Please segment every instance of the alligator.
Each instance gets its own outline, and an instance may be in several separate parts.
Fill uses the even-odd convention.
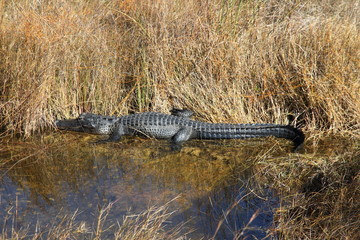
[[[293,151],[297,151],[302,145],[305,138],[303,132],[299,129],[290,125],[266,124],[237,124],[215,123],[210,123],[193,120],[191,118],[193,114],[190,110],[184,109],[171,109],[171,115],[157,112],[146,112],[117,117],[99,115],[91,113],[81,113],[77,119],[57,120],[55,123],[56,127],[61,130],[75,131],[101,135],[109,135],[108,139],[97,141],[100,142],[111,142],[120,140],[122,136],[126,135],[137,136],[142,136],[159,139],[171,139],[173,144],[181,147],[182,143],[190,139],[238,139],[257,138],[269,136],[273,136],[279,138],[284,138],[293,141],[294,145]]]

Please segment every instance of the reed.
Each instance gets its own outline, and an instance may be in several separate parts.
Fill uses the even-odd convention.
[[[101,114],[125,114],[133,112],[151,110],[167,112],[172,106],[193,109],[202,120],[236,122],[266,122],[287,123],[286,116],[294,113],[296,120],[310,132],[316,129],[330,129],[336,131],[349,131],[359,136],[360,102],[358,95],[360,91],[359,70],[360,65],[359,2],[354,0],[283,1],[279,0],[255,1],[222,0],[210,1],[181,0],[169,1],[150,0],[144,1],[70,1],[50,0],[38,2],[29,0],[9,1],[1,0],[0,5],[0,95],[0,117],[3,135],[16,134],[27,136],[53,126],[55,118],[74,117],[85,110]]]
[[[37,224],[35,231],[28,226],[18,229],[16,228],[17,222],[16,216],[6,216],[1,234],[0,239],[9,239],[13,240],[22,239],[57,239],[61,240],[70,239],[107,239],[111,236],[112,239],[186,239],[187,233],[180,233],[182,224],[175,226],[166,228],[167,222],[174,211],[169,211],[169,204],[172,202],[170,201],[161,206],[151,206],[146,210],[138,214],[134,214],[129,211],[124,217],[124,219],[114,224],[106,219],[116,201],[100,208],[98,216],[94,218],[96,225],[92,226],[78,220],[79,211],[75,211],[72,215],[58,216],[51,223],[44,225]]]

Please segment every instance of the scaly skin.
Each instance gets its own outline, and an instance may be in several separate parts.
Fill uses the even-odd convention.
[[[274,136],[280,138],[285,138],[294,142],[294,152],[304,143],[304,135],[301,130],[289,125],[263,124],[235,124],[213,123],[208,123],[192,120],[190,118],[193,112],[186,110],[180,110],[176,109],[171,111],[172,115],[154,112],[147,112],[118,117],[112,117],[104,116],[88,113],[81,114],[77,119],[67,120],[57,120],[56,125],[59,129],[73,131],[84,132],[92,134],[109,135],[108,139],[103,141],[118,141],[124,135],[137,135],[150,137],[160,139],[170,139],[176,144],[180,145],[184,142],[190,139],[236,139],[257,138],[269,136]]]

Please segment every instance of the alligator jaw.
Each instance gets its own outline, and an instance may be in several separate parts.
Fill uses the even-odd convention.
[[[56,120],[55,123],[56,127],[61,130],[73,131],[78,132],[85,132],[84,128],[80,123],[78,119],[70,119],[68,120]]]
[[[110,117],[102,117],[104,116],[88,113],[81,113],[78,118],[74,119],[57,120],[55,123],[56,127],[61,130],[80,132],[99,135],[108,135],[112,133],[112,128],[114,128],[114,119]]]

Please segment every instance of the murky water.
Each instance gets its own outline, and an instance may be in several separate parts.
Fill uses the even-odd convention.
[[[107,226],[121,221],[125,213],[138,213],[154,205],[160,206],[175,198],[170,205],[170,210],[177,210],[171,217],[170,227],[186,221],[182,231],[194,231],[188,235],[193,239],[208,238],[214,235],[220,221],[221,223],[216,235],[216,239],[232,239],[234,232],[239,232],[246,226],[243,236],[263,238],[272,224],[274,210],[279,204],[278,198],[273,190],[256,181],[256,172],[253,167],[255,160],[266,154],[274,157],[290,155],[291,143],[272,139],[264,140],[189,141],[180,152],[171,152],[167,141],[146,140],[137,138],[126,139],[119,143],[91,144],[97,137],[80,134],[67,133],[51,135],[41,139],[35,139],[24,142],[19,141],[6,144],[0,160],[1,165],[0,180],[0,231],[27,228],[29,232],[55,224],[63,216],[77,213],[75,221],[82,222],[92,229],[96,228],[96,217],[101,207],[106,207],[108,203],[115,202],[106,220]]]

